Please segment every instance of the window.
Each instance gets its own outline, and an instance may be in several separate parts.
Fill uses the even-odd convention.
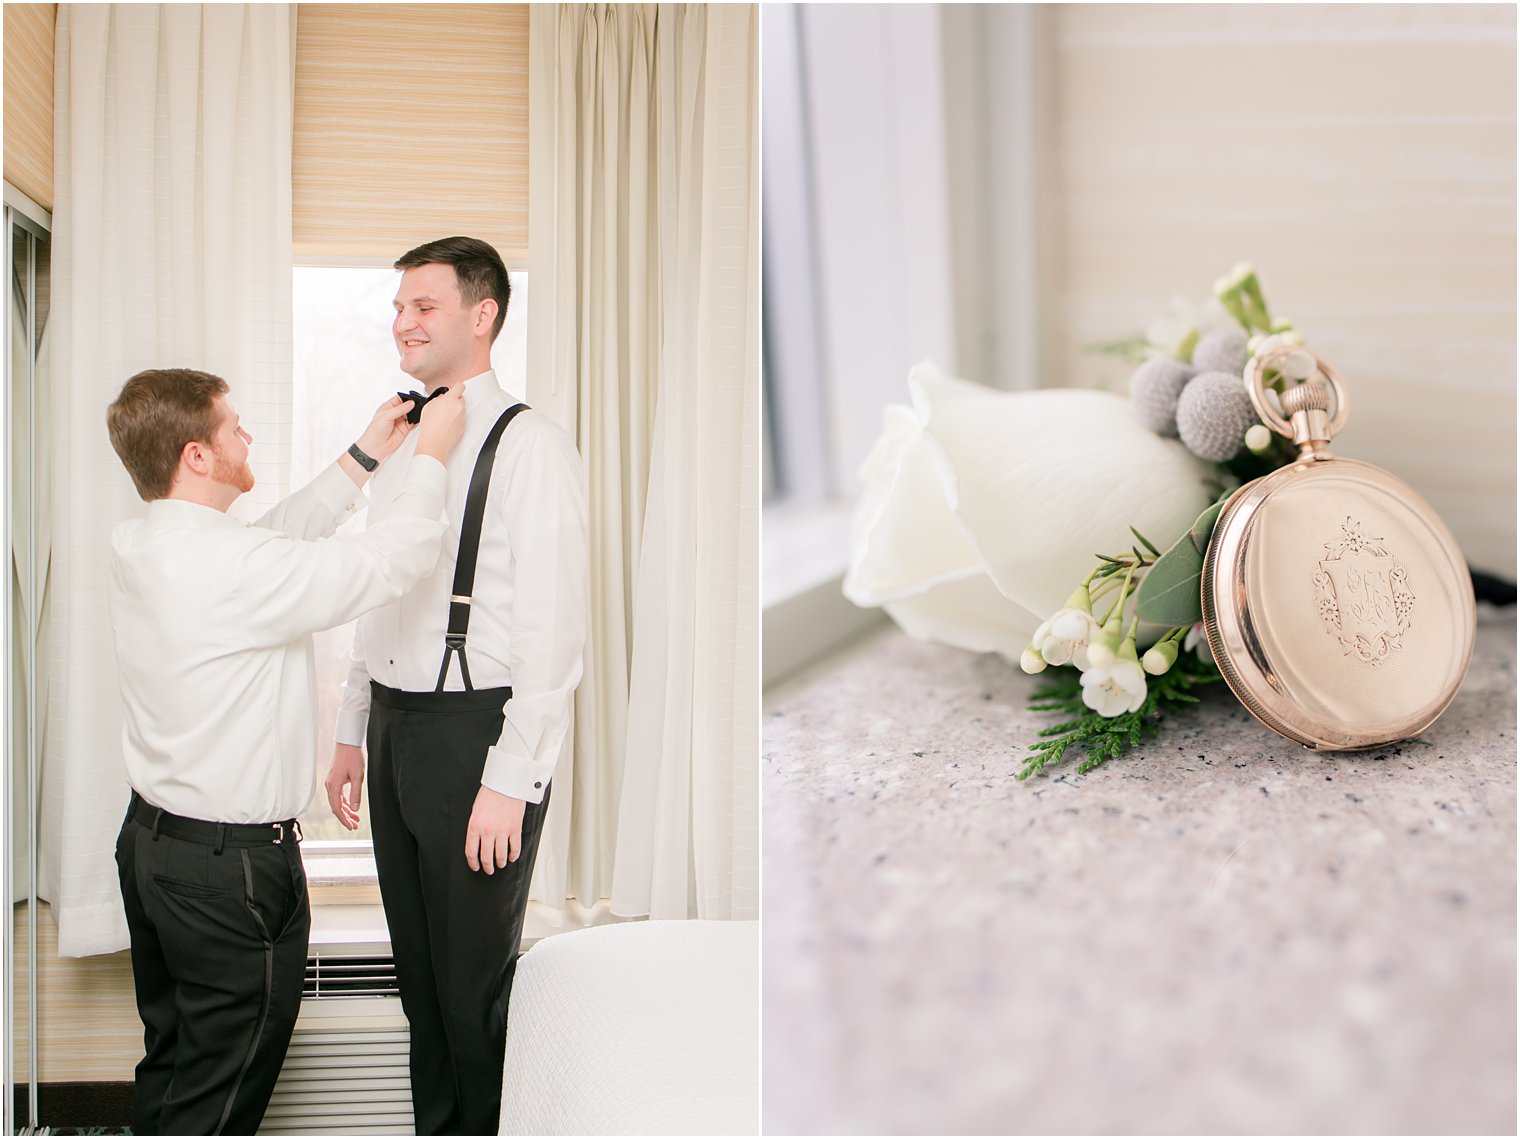
[[[1037,323],[1034,305],[1033,78],[1008,78],[1008,60],[1026,58],[1034,43],[1033,16],[1021,6],[831,5],[775,6],[761,10],[766,113],[763,126],[765,491],[763,589],[765,682],[770,683],[881,619],[877,612],[854,609],[839,592],[849,555],[848,528],[858,492],[857,471],[880,433],[884,407],[908,400],[908,371],[921,360],[996,386],[1033,386]]]
[[[400,368],[391,335],[392,305],[400,274],[388,267],[345,268],[297,266],[293,282],[294,335],[291,487],[303,486],[349,447],[382,401],[395,392],[418,387]],[[354,630],[352,623],[315,636],[318,701],[318,772],[323,777],[332,757],[334,728]],[[527,273],[510,273],[512,292],[505,325],[493,349],[493,365],[504,389],[521,397],[526,394]],[[300,819],[305,839],[368,843],[367,789],[361,811],[365,826],[358,832],[346,831],[331,814],[320,785],[313,802]],[[363,512],[339,529],[342,534],[365,526]]]

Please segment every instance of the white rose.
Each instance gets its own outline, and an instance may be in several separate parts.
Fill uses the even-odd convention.
[[[881,606],[911,636],[1019,660],[1043,618],[1055,612],[1103,553],[1123,553],[1133,544],[1132,525],[1164,551],[1213,500],[1208,486],[1217,469],[1191,455],[1178,441],[1157,436],[1135,420],[1128,399],[1110,393],[1065,388],[1008,394],[944,375],[932,364],[920,364],[908,376],[912,407],[888,406],[882,435],[862,466],[864,492],[854,518],[844,594],[858,606]]]

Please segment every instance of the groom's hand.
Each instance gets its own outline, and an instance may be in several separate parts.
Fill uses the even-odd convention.
[[[507,796],[482,786],[477,794],[468,827],[465,848],[466,861],[472,871],[484,870],[489,875],[517,860],[521,852],[521,831],[526,802]]]
[[[357,830],[361,824],[359,813],[365,766],[363,752],[359,746],[354,745],[336,744],[334,750],[334,758],[324,783],[331,811],[346,829]],[[348,795],[344,795],[344,787],[349,788]]]

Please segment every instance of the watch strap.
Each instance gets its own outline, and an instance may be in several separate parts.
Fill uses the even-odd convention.
[[[377,460],[371,457],[361,450],[356,442],[349,448],[347,453],[367,471],[372,472],[376,470],[379,464]]]

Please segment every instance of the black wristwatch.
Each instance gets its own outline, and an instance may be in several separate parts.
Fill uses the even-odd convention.
[[[347,453],[367,471],[372,472],[376,470],[379,462],[362,451],[356,442],[349,448]]]

